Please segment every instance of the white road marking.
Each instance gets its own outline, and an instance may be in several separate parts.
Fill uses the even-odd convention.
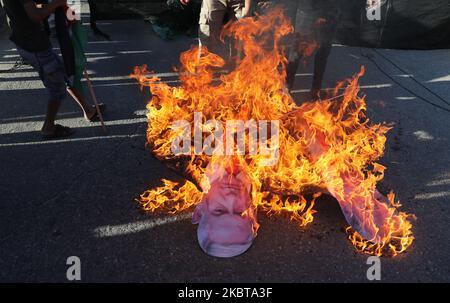
[[[135,233],[151,229],[155,227],[179,221],[186,220],[192,217],[192,212],[188,212],[190,213],[185,213],[166,217],[136,222],[119,225],[110,226],[110,225],[98,227],[93,232],[95,237],[101,238],[108,237],[119,236],[128,234]]]
[[[419,141],[429,141],[434,139],[434,137],[430,134],[427,132],[422,130],[418,130],[413,133]]]
[[[119,135],[103,136],[99,136],[82,138],[62,139],[56,140],[40,141],[26,142],[12,143],[0,144],[0,148],[3,147],[26,146],[29,145],[35,145],[54,144],[67,143],[85,141],[101,140],[108,139],[126,138],[145,137],[145,135],[143,134],[134,134],[132,135]]]
[[[15,121],[15,122],[6,123],[2,123],[2,125],[8,125],[8,128],[0,128],[0,135],[7,134],[19,133],[31,131],[35,131],[34,126],[38,124],[38,128],[42,123],[42,121],[20,122]],[[137,117],[139,118],[126,119],[106,121],[106,125],[127,125],[147,122],[147,119],[144,117]],[[64,121],[66,125],[75,125],[82,117],[74,117],[76,118],[57,119],[60,121]],[[76,128],[86,128],[95,126],[95,124],[85,124],[81,125],[77,125]]]
[[[450,191],[440,191],[442,192],[437,192],[429,193],[419,194],[414,197],[414,199],[421,200],[426,200],[438,198],[442,198],[450,196]]]
[[[450,178],[447,179],[437,180],[430,182],[425,185],[429,186],[435,186],[450,185]]]
[[[384,88],[388,88],[394,86],[391,84],[376,84],[374,85],[363,85],[359,87],[362,89],[375,89]],[[291,93],[297,93],[306,92],[310,92],[310,89],[299,89],[297,90],[292,90]],[[335,89],[333,88],[325,88],[322,90],[327,91],[332,91]],[[345,90],[345,87],[342,89],[340,90]]]

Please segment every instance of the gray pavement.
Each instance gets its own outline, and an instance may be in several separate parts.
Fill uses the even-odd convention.
[[[367,255],[356,253],[342,230],[346,225],[337,203],[331,197],[322,197],[318,203],[314,222],[302,230],[285,218],[260,215],[261,229],[251,249],[243,255],[230,259],[211,258],[200,251],[196,238],[196,229],[185,215],[174,217],[144,213],[134,198],[146,189],[158,185],[161,178],[178,179],[145,150],[145,106],[147,98],[128,77],[133,66],[145,63],[158,73],[170,73],[172,65],[177,65],[179,53],[195,42],[191,38],[181,37],[171,42],[162,41],[152,31],[149,25],[139,20],[98,23],[100,27],[114,38],[110,43],[91,36],[87,52],[90,70],[98,98],[107,105],[108,134],[103,134],[99,125],[85,122],[73,101],[66,99],[62,108],[59,123],[75,128],[78,132],[68,140],[42,142],[38,134],[45,112],[47,96],[36,74],[26,66],[17,70],[10,70],[17,58],[14,45],[5,39],[0,40],[0,158],[0,282],[36,281],[45,282],[66,282],[66,259],[70,256],[79,256],[82,263],[82,281],[129,282],[366,282]],[[368,113],[374,122],[393,122],[395,127],[389,133],[385,157],[380,161],[388,167],[381,189],[384,193],[393,189],[403,203],[403,210],[416,214],[418,220],[414,224],[415,241],[408,252],[396,258],[382,258],[382,282],[450,282],[450,141],[450,113],[433,107],[409,93],[385,75],[389,75],[403,86],[437,103],[441,102],[407,76],[413,75],[421,84],[450,101],[450,50],[424,51],[379,51],[406,71],[406,75],[371,49],[335,46],[331,55],[325,81],[325,87],[333,87],[335,83],[351,76],[363,65],[368,69],[361,81],[362,92],[367,95]],[[301,101],[311,81],[311,68],[309,64],[299,70],[296,99]],[[384,73],[364,56],[372,54]],[[166,81],[177,80],[169,74],[162,77]]]

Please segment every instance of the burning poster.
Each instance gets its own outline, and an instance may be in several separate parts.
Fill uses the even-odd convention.
[[[147,106],[148,112],[147,140],[149,148],[156,157],[184,176],[186,181],[182,184],[163,179],[163,186],[148,190],[139,197],[145,211],[163,210],[172,213],[195,209],[192,223],[198,223],[198,238],[200,246],[208,254],[221,257],[231,257],[244,252],[250,246],[258,231],[257,211],[272,214],[288,213],[292,221],[304,226],[313,221],[315,200],[322,194],[330,194],[337,200],[350,227],[346,229],[348,237],[358,251],[376,255],[396,255],[406,250],[413,241],[410,219],[415,217],[398,210],[400,205],[392,192],[385,196],[377,190],[376,184],[383,179],[385,167],[376,162],[383,155],[388,125],[370,123],[365,113],[366,103],[359,93],[358,79],[364,74],[364,67],[356,77],[339,83],[331,99],[296,104],[285,88],[286,60],[280,40],[294,30],[280,10],[275,9],[265,15],[248,18],[229,24],[224,28],[223,35],[240,41],[243,55],[235,69],[216,78],[216,71],[225,64],[223,59],[203,48],[194,47],[181,54],[180,86],[173,87],[161,82],[147,70],[146,66],[136,67],[132,76],[144,88],[150,88],[152,97]],[[339,89],[344,89],[344,94],[338,96]]]

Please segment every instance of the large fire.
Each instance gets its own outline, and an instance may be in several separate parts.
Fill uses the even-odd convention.
[[[279,160],[272,166],[262,165],[267,156],[259,154],[251,155],[247,153],[233,157],[250,177],[252,201],[254,208],[270,214],[288,213],[293,220],[303,227],[313,221],[314,203],[321,193],[328,193],[335,197],[351,227],[347,228],[348,237],[358,251],[376,255],[396,255],[406,250],[414,240],[409,219],[414,216],[398,211],[399,204],[392,192],[385,197],[376,188],[377,182],[383,179],[385,167],[375,162],[383,155],[388,127],[384,124],[371,124],[365,114],[366,105],[364,98],[359,95],[358,79],[364,74],[364,68],[353,78],[339,84],[332,98],[314,102],[305,102],[298,106],[285,88],[286,62],[280,40],[294,30],[279,10],[275,9],[265,15],[245,19],[229,24],[224,28],[223,35],[241,41],[243,56],[234,70],[217,78],[215,71],[226,64],[222,58],[202,48],[199,57],[199,50],[196,46],[181,54],[180,86],[172,87],[162,82],[148,71],[146,66],[136,67],[132,76],[139,81],[141,88],[148,87],[153,95],[147,106],[148,112],[147,141],[154,155],[170,167],[182,173],[187,180],[184,185],[163,179],[163,186],[148,190],[139,197],[145,211],[163,210],[173,213],[187,210],[200,203],[203,195],[198,184],[205,182],[204,175],[208,163],[226,166],[231,164],[221,156],[197,154],[175,156],[171,150],[171,144],[178,134],[170,127],[175,120],[188,120],[194,129],[194,112],[201,112],[205,120],[214,119],[218,121],[241,120],[248,121],[279,120]],[[202,127],[203,139],[212,133],[213,129]],[[344,94],[338,96],[338,90],[344,90]]]

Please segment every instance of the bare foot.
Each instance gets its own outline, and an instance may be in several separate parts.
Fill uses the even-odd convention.
[[[98,121],[100,117],[99,116],[95,105],[92,105],[90,108],[89,112],[84,114],[85,119],[90,122],[93,122]],[[104,112],[106,107],[105,104],[101,103],[97,105],[98,106],[101,114],[103,115]]]
[[[53,130],[47,129],[48,128],[41,130],[42,137],[44,140],[59,139],[68,137],[75,133],[76,132],[72,129],[58,124],[54,125],[53,126]]]
[[[55,125],[47,125],[43,124],[45,125],[41,128],[41,134],[44,136],[48,136],[54,133],[55,131]]]

